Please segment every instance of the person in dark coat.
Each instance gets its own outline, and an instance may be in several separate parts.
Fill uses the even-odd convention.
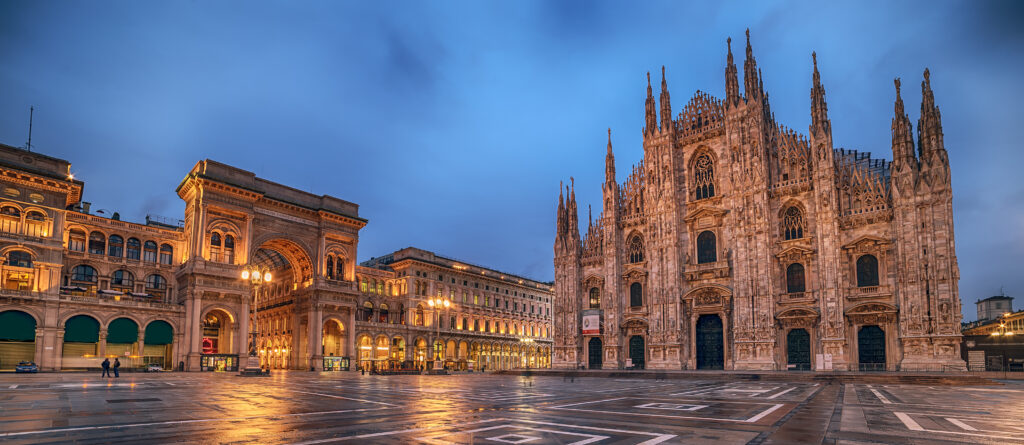
[[[116,357],[113,365],[114,375],[115,378],[119,378],[119,373],[118,369],[121,365],[119,361]]]
[[[101,378],[104,377],[110,377],[110,362],[108,358],[106,358],[102,363],[101,365],[102,369],[102,373]]]

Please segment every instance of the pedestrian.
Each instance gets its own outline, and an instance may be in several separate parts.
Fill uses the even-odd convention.
[[[118,369],[121,365],[118,358],[115,358],[115,361],[113,365],[114,375],[115,378],[119,378],[119,373]]]
[[[110,362],[108,358],[105,358],[101,365],[102,369],[102,373],[101,378],[104,377],[110,377]]]

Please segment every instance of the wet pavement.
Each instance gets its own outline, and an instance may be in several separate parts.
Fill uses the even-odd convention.
[[[717,380],[713,373],[704,378],[663,381],[585,377],[569,381],[556,377],[467,374],[446,376],[373,376],[354,373],[277,372],[271,377],[245,378],[223,373],[123,374],[119,380],[78,373],[0,375],[0,442],[7,444],[34,443],[239,443],[292,444],[351,443],[610,444],[707,443],[721,444],[806,443],[851,444],[890,443],[1024,443],[1024,382],[1008,382],[1000,386],[935,386],[783,381],[761,382]]]

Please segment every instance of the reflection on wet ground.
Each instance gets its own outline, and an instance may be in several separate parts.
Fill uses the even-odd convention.
[[[722,381],[710,373],[706,379],[659,381],[633,379],[534,377],[471,374],[442,376],[373,376],[354,373],[277,372],[271,377],[245,378],[223,373],[191,373],[127,374],[116,380],[76,373],[0,376],[0,443],[114,442],[267,443],[469,443],[512,444],[803,443],[1024,443],[1024,384],[1017,382],[985,387],[937,387],[914,385],[829,384],[804,381],[782,382]]]

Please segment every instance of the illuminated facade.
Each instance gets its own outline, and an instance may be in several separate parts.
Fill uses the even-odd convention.
[[[21,360],[34,361],[44,370],[96,368],[104,357],[118,357],[127,368],[154,363],[168,369],[234,371],[244,366],[252,328],[256,331],[255,347],[263,367],[275,369],[348,369],[356,358],[356,334],[405,338],[411,345],[435,342],[433,312],[419,309],[426,296],[416,292],[414,270],[426,274],[450,259],[431,265],[411,259],[369,268],[355,265],[359,231],[366,225],[355,204],[326,195],[314,195],[256,177],[253,173],[209,160],[199,161],[181,182],[176,192],[186,205],[184,219],[173,221],[147,217],[145,225],[121,221],[116,213],[94,211],[82,199],[84,183],[70,176],[70,162],[0,144],[0,253],[5,260],[0,273],[0,369],[10,369]],[[460,345],[464,339],[475,354],[454,356],[465,362],[479,356],[482,363],[499,363],[493,351],[515,345],[509,329],[523,329],[514,339],[536,339],[539,347],[549,324],[535,314],[503,314],[458,303],[450,313],[490,320],[489,329],[500,318],[505,330],[492,332],[442,329],[444,342]],[[499,273],[466,265],[478,273],[475,281],[488,291],[498,283],[518,294],[531,286],[539,288],[532,295],[550,299],[550,288],[534,282],[511,283]],[[273,280],[255,290],[240,277],[244,266],[259,266],[273,273]],[[411,346],[403,359],[416,362],[415,348]],[[255,300],[254,322],[250,324],[250,308]],[[440,284],[421,284],[433,292]],[[533,363],[542,363],[538,351]]]
[[[580,235],[574,187],[560,190],[555,246],[554,367],[613,368],[632,366],[666,369],[737,369],[902,370],[963,368],[960,352],[961,307],[957,285],[959,275],[954,245],[950,167],[927,69],[924,73],[916,146],[896,81],[895,115],[892,120],[892,162],[833,146],[824,90],[814,58],[808,137],[775,122],[747,34],[742,90],[731,50],[726,56],[724,100],[698,91],[674,119],[663,70],[660,101],[655,99],[648,76],[642,161],[632,169],[624,183],[617,182],[609,129],[602,211]]]

